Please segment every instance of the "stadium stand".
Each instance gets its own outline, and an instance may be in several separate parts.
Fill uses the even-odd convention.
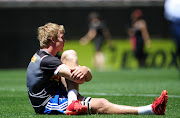
[[[138,6],[163,6],[164,2],[164,0],[0,0],[0,8],[9,8],[13,7],[17,8],[22,7],[121,7]]]

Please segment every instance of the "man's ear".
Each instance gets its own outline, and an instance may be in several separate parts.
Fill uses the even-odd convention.
[[[51,41],[54,42],[55,41],[53,37],[51,37]]]

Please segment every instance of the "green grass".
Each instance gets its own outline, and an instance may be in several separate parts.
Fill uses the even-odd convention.
[[[167,106],[166,117],[169,118],[180,117],[180,80],[178,72],[176,69],[138,69],[136,70],[128,70],[106,71],[99,72],[97,71],[92,71],[93,75],[93,80],[80,86],[80,92],[86,96],[97,97],[101,97],[105,98],[114,103],[118,104],[138,106],[145,105],[152,103],[154,99],[154,96],[139,96],[142,95],[157,95],[157,97],[160,95],[162,90],[165,89],[169,92],[169,97]],[[94,115],[74,116],[68,116],[62,115],[64,116],[54,115],[51,116],[47,115],[36,115],[31,105],[30,105],[26,88],[26,69],[15,69],[13,70],[0,70],[0,117],[4,117],[8,118],[11,117],[16,118],[16,117],[20,118],[31,117],[36,118],[53,117],[51,118],[58,117],[90,117],[88,118],[95,117],[99,118],[120,117],[150,117],[165,117],[163,116],[141,115],[138,116],[136,115],[97,115],[99,114]],[[105,93],[105,95],[96,95],[96,93]],[[112,96],[115,94],[119,94],[119,96]],[[133,96],[127,96],[131,94]]]

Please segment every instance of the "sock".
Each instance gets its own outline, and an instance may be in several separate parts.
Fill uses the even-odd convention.
[[[138,114],[154,114],[153,110],[151,106],[153,104],[149,104],[151,105],[143,106],[138,107]]]
[[[77,100],[77,90],[75,89],[73,89],[69,91],[68,94],[68,107],[72,102],[73,100]]]

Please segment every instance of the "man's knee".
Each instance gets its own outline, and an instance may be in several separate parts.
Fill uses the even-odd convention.
[[[78,59],[77,57],[77,53],[73,50],[67,50],[63,52],[61,56],[61,61],[64,63],[68,62],[72,62],[77,63]]]
[[[92,111],[94,111],[96,113],[105,113],[109,107],[110,103],[109,101],[103,98],[98,98],[100,99],[96,99],[91,107],[92,107]]]
[[[99,105],[100,106],[104,108],[105,108],[109,105],[109,101],[103,98],[100,98]]]

